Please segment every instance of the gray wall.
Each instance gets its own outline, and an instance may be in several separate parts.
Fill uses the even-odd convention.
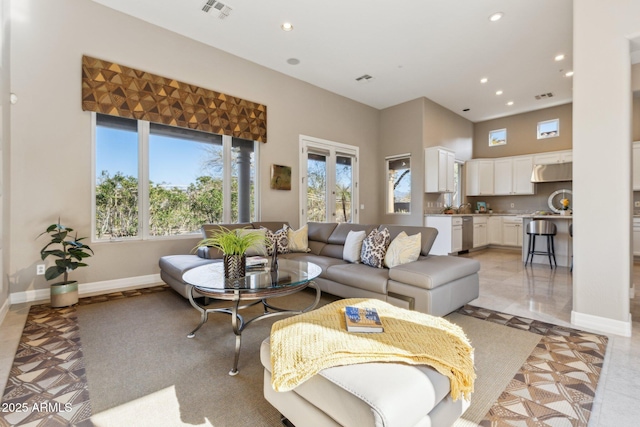
[[[384,161],[385,157],[396,154],[411,153],[412,177],[412,207],[411,214],[386,214],[385,200],[386,194],[385,190],[386,178],[383,171],[377,181],[382,189],[380,196],[380,211],[382,215],[381,222],[390,224],[423,225],[426,202],[442,199],[440,195],[424,193],[424,147],[441,146],[451,149],[456,152],[456,158],[463,161],[471,158],[473,130],[473,123],[432,101],[426,98],[418,99],[381,110],[380,129],[380,163],[382,172],[385,166]]]
[[[561,150],[572,149],[573,132],[572,125],[572,103],[558,106],[477,123],[474,124],[473,152],[473,158],[494,158]],[[560,135],[556,137],[537,140],[537,122],[551,120],[560,118]],[[498,146],[488,146],[488,137],[490,130],[507,128],[507,144]]]
[[[300,134],[360,146],[361,165],[378,165],[378,127],[379,111],[112,10],[91,1],[58,0],[54,1],[21,0],[13,4],[24,18],[13,22],[11,46],[11,91],[18,95],[20,101],[11,107],[10,177],[4,184],[10,189],[10,226],[4,228],[10,243],[4,249],[11,292],[47,288],[44,276],[35,276],[35,266],[43,241],[35,240],[39,233],[59,216],[83,235],[91,235],[91,137],[90,114],[81,110],[81,58],[83,54],[112,61],[268,105],[268,143],[261,145],[260,186],[262,201],[260,214],[263,220],[283,220],[298,225],[298,147]],[[168,254],[189,253],[198,239],[172,239],[168,240],[92,244],[96,256],[88,260],[90,267],[74,272],[73,277],[83,284],[158,273],[158,257]],[[375,185],[360,185],[360,202],[369,208],[361,212],[360,221],[364,223],[378,222],[379,191]],[[269,170],[272,163],[292,166],[294,181],[292,191],[277,191],[269,189]],[[361,183],[379,182],[378,167],[360,167]]]

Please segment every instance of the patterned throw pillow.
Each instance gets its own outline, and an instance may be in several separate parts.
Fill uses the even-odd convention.
[[[288,241],[286,225],[284,225],[283,228],[275,232],[274,232],[264,227],[260,228],[265,230],[266,240],[266,245],[267,253],[269,256],[273,254],[274,246],[276,246],[278,254],[282,254],[289,253],[289,241]]]
[[[289,252],[309,252],[308,243],[308,225],[306,224],[298,230],[295,230],[286,224],[284,228],[287,232],[288,244],[288,248]]]
[[[415,261],[418,259],[421,249],[421,233],[409,236],[403,231],[398,234],[390,244],[386,252],[384,263],[386,267],[391,268],[403,264]]]
[[[378,268],[383,268],[385,255],[390,242],[390,234],[388,229],[384,228],[381,232],[376,229],[372,230],[363,242],[361,254],[361,260],[363,264]]]

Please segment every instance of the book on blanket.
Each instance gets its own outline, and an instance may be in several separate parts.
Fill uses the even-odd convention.
[[[374,308],[363,308],[351,306],[347,306],[345,309],[345,314],[347,331],[352,332],[374,333],[383,332],[384,330],[382,323],[376,309]]]

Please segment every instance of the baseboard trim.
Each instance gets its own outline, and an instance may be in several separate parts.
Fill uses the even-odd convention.
[[[79,284],[78,289],[78,293],[80,297],[98,295],[113,292],[153,286],[163,282],[162,281],[159,274],[154,274],[150,275],[140,276],[88,283]],[[50,298],[50,288],[43,289],[31,290],[20,292],[11,293],[9,298],[10,304],[29,303],[40,301],[48,301]]]
[[[621,321],[574,311],[571,311],[571,323],[581,328],[589,329],[606,333],[607,334],[613,334],[631,338],[632,328],[632,320],[631,315],[629,312],[628,321]]]

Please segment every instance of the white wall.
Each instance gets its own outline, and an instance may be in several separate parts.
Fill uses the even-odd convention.
[[[612,0],[605,2],[593,0],[574,1],[574,31],[573,124],[574,260],[573,281],[574,285],[572,322],[578,325],[628,335],[632,332],[629,309],[629,293],[632,263],[631,238],[632,193],[631,186],[631,69],[628,36],[640,32],[640,1]]]
[[[81,58],[83,53],[268,105],[268,143],[261,146],[260,182],[262,220],[285,220],[295,226],[298,222],[298,139],[300,134],[360,146],[361,165],[373,165],[378,161],[378,110],[363,105],[112,10],[91,1],[63,0],[21,0],[12,2],[13,15],[11,49],[11,91],[18,95],[20,101],[11,107],[11,174],[7,183],[10,187],[10,226],[6,230],[10,239],[7,275],[12,293],[48,287],[42,276],[35,276],[35,266],[43,241],[36,241],[36,236],[59,216],[82,235],[91,235],[91,142],[90,113],[81,110]],[[165,254],[188,253],[198,239],[178,240],[92,244],[96,256],[88,259],[89,267],[72,273],[83,284],[158,273],[158,258]],[[294,181],[292,191],[278,191],[269,189],[269,170],[272,163],[292,166]],[[374,224],[377,220],[378,190],[375,186],[361,185],[360,200],[368,207],[360,215],[361,222]],[[376,182],[378,168],[360,167],[361,182]]]

